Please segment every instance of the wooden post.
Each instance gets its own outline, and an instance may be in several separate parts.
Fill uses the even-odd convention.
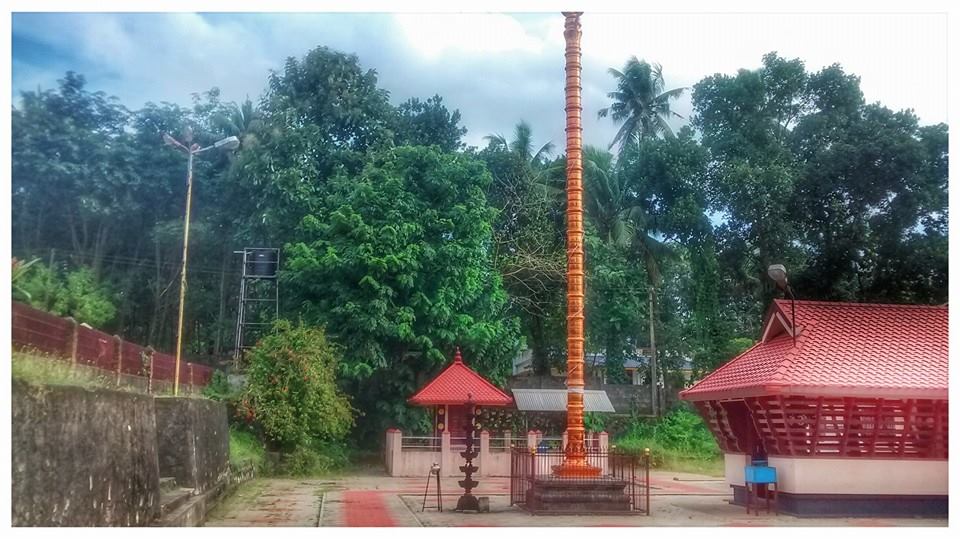
[[[115,334],[113,338],[114,342],[114,354],[116,358],[117,363],[116,370],[116,385],[120,387],[121,379],[122,357],[122,338]]]

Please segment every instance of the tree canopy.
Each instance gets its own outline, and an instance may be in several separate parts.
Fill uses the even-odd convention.
[[[162,133],[207,144],[232,134],[242,140],[238,152],[207,152],[196,158],[184,349],[190,359],[215,363],[231,356],[240,266],[233,251],[249,246],[281,246],[280,316],[292,321],[261,341],[254,378],[264,407],[310,422],[318,415],[296,415],[296,402],[270,389],[271,375],[324,375],[309,402],[337,409],[337,423],[310,436],[342,440],[356,411],[351,434],[361,445],[374,446],[387,426],[426,431],[431,427],[423,411],[406,405],[406,399],[449,361],[457,345],[470,365],[496,382],[504,382],[519,351],[526,346],[540,375],[562,365],[565,354],[565,155],[556,154],[548,135],[519,119],[510,136],[490,134],[483,149],[465,147],[460,111],[448,108],[440,94],[394,104],[372,68],[353,55],[318,46],[267,75],[264,95],[238,103],[224,102],[217,88],[192,96],[191,104],[148,103],[135,110],[88,86],[83,76],[69,71],[55,89],[24,92],[12,115],[13,253],[20,260],[15,285],[17,297],[168,352],[174,347],[187,163],[182,154],[162,144]],[[777,293],[766,274],[769,264],[784,263],[799,298],[902,303],[944,303],[948,297],[947,225],[948,125],[924,125],[911,110],[895,110],[865,100],[858,77],[835,64],[810,73],[802,61],[771,52],[756,67],[706,76],[691,87],[693,114],[675,133],[666,123],[683,88],[672,89],[661,67],[633,57],[614,76],[609,106],[600,113],[621,125],[608,150],[588,146],[584,151],[587,353],[605,355],[608,380],[622,380],[624,359],[647,360],[651,320],[667,385],[676,388],[681,365],[689,361],[697,373],[709,372],[756,340],[762,312]],[[324,357],[318,364],[286,364],[289,342],[307,342]],[[292,420],[275,424],[278,443],[301,443],[287,436]]]

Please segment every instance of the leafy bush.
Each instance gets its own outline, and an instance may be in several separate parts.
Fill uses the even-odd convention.
[[[202,392],[203,396],[213,400],[230,402],[236,399],[238,391],[230,385],[227,375],[219,370],[215,370],[209,383],[204,388]]]
[[[250,351],[246,387],[237,406],[237,413],[250,424],[254,424],[262,430],[268,441],[278,449],[291,450],[315,443],[340,441],[346,436],[353,424],[353,411],[347,397],[340,392],[336,385],[335,374],[340,354],[328,341],[323,330],[302,325],[294,326],[288,321],[280,320],[274,326],[274,332],[263,339]]]
[[[584,414],[583,419],[585,430],[589,432],[600,432],[605,430],[605,419],[602,414],[588,412]]]
[[[616,439],[614,444],[618,449],[634,453],[642,453],[645,448],[651,449],[652,465],[656,467],[665,466],[673,468],[692,468],[698,471],[716,471],[721,452],[715,440],[699,415],[684,408],[678,408],[658,421],[636,418],[630,423],[624,435]]]
[[[334,443],[315,442],[309,445],[299,446],[292,451],[283,455],[278,467],[274,472],[274,475],[301,477],[317,476],[343,468],[348,462],[348,453],[344,445]]]
[[[229,432],[229,457],[231,465],[236,466],[251,464],[255,467],[257,471],[263,471],[265,462],[265,447],[261,440],[252,432],[231,426]]]
[[[30,306],[62,316],[71,316],[79,322],[100,328],[110,323],[115,317],[117,309],[113,302],[113,294],[107,286],[97,280],[91,270],[84,267],[62,274],[58,270],[33,263],[28,272],[22,267],[16,282],[15,297],[29,301]]]

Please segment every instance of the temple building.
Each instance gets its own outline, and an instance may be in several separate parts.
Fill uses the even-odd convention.
[[[426,407],[432,411],[434,430],[434,436],[440,436],[444,431],[449,432],[455,437],[463,437],[467,423],[467,404],[468,399],[478,406],[506,407],[514,402],[512,398],[465,364],[458,347],[453,362],[408,400],[409,404]]]
[[[948,498],[948,307],[806,301],[795,301],[795,315],[788,300],[775,300],[766,313],[760,341],[679,395],[694,404],[707,423],[725,455],[726,479],[734,490],[734,504],[745,502],[744,468],[759,451],[776,470],[779,511],[789,514],[835,516],[898,516],[947,515]]]

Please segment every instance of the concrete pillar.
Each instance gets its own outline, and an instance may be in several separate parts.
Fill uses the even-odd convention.
[[[504,445],[504,451],[511,452],[513,448],[512,432],[508,430],[503,431]]]
[[[155,351],[151,345],[146,348],[146,352],[148,356],[148,394],[153,394],[154,367],[154,359]]]
[[[122,340],[120,336],[114,334],[113,338],[114,344],[114,356],[116,359],[116,385],[119,386],[121,382],[122,354]]]
[[[601,465],[602,473],[605,475],[609,473],[609,434],[605,431],[603,431],[598,434],[598,442],[599,450],[602,456],[601,459]]]
[[[66,319],[70,326],[69,350],[68,351],[71,361],[71,365],[75,367],[78,357],[78,346],[79,324],[73,317],[67,317]]]
[[[480,444],[478,469],[479,467],[478,474],[481,477],[485,477],[489,474],[485,471],[491,467],[490,450],[490,432],[484,429],[480,433]]]
[[[455,476],[454,472],[455,468],[454,464],[456,461],[453,453],[451,449],[451,435],[449,430],[444,430],[441,435],[441,474],[446,477]]]
[[[568,431],[566,430],[565,429],[562,435],[561,451],[566,451],[566,449],[568,441]]]
[[[532,430],[527,432],[527,448],[530,450],[536,450],[537,446],[539,442],[537,432],[538,431]]]
[[[388,476],[402,476],[405,471],[401,469],[402,457],[402,433],[399,429],[391,428],[386,431],[386,464]]]

